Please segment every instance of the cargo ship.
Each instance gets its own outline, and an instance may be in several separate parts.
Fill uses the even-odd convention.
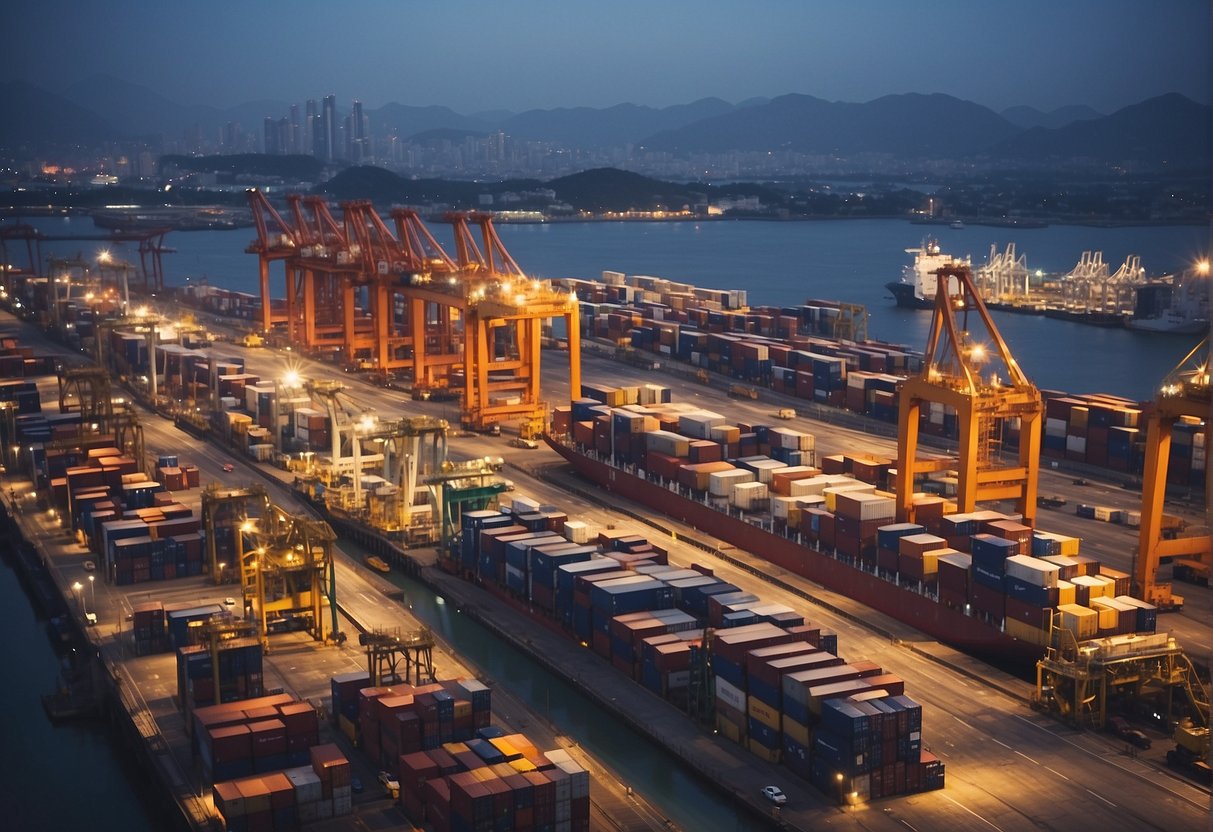
[[[817,469],[812,436],[791,429],[725,423],[725,416],[700,410],[681,411],[666,398],[660,406],[614,407],[591,398],[577,400],[556,418],[544,441],[581,475],[600,486],[868,606],[939,641],[1000,666],[1021,671],[1043,655],[1056,617],[1081,640],[1132,632],[1155,632],[1156,609],[1128,597],[1129,577],[1078,553],[1079,539],[1033,529],[996,510],[949,514],[945,498],[921,493],[915,500],[918,523],[897,523],[893,495],[877,490],[886,461],[843,455],[824,458]]]
[[[914,255],[914,262],[904,267],[901,279],[887,283],[886,288],[891,292],[898,307],[916,309],[930,309],[934,307],[937,281],[936,272],[941,268],[962,262],[968,264],[970,260],[959,261],[950,255],[942,253],[939,241],[927,238],[919,248],[907,248],[905,253]]]
[[[826,552],[798,542],[697,501],[627,470],[597,459],[554,436],[545,433],[545,442],[581,475],[604,488],[758,556],[771,563],[842,594],[978,658],[996,659],[1001,663],[1028,665],[1043,654],[1043,646],[1007,635],[1003,630],[925,595],[847,563]]]

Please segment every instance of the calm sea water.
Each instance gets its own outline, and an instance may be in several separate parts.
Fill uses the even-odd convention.
[[[984,262],[993,243],[1001,249],[1013,241],[1031,269],[1057,273],[1071,270],[1085,250],[1101,251],[1113,272],[1127,256],[1137,254],[1151,276],[1184,269],[1211,249],[1209,228],[1185,226],[1116,229],[1069,226],[1029,229],[922,227],[898,220],[843,220],[806,222],[599,223],[504,225],[498,228],[504,243],[525,271],[539,277],[599,277],[604,269],[657,276],[707,287],[746,289],[751,304],[793,305],[815,298],[865,304],[870,314],[870,337],[925,349],[929,312],[896,309],[884,287],[912,259],[903,250],[920,245],[927,232],[939,238],[944,252]],[[1196,342],[1196,338],[1105,329],[1039,317],[996,313],[996,323],[1022,368],[1040,388],[1074,392],[1105,392],[1143,400]],[[177,251],[164,257],[166,281],[173,286],[204,278],[213,284],[252,293],[258,292],[256,258],[243,252],[253,235],[251,228],[236,231],[172,233],[167,242]],[[33,221],[48,234],[90,234],[96,231],[88,217]],[[87,260],[103,243],[83,241],[48,244],[42,252],[82,253]],[[279,266],[272,271],[274,294],[286,295]],[[445,246],[451,237],[445,226],[434,226],[434,234]],[[119,254],[134,263],[138,252],[126,251]]]
[[[37,617],[6,557],[0,564],[0,632],[5,633],[5,682],[0,687],[0,731],[4,747],[0,762],[0,828],[52,832],[59,830],[150,830],[170,828],[141,794],[137,784],[146,779],[123,758],[120,744],[106,725],[86,722],[53,725],[46,716],[38,697],[54,691],[60,667],[59,659],[50,644],[47,628]]]

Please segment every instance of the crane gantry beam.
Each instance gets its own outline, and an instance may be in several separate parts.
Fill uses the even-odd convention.
[[[973,282],[969,267],[965,264],[951,264],[938,270],[936,299],[922,372],[902,383],[900,393],[898,464],[898,519],[912,521],[914,474],[936,469],[916,458],[922,404],[937,402],[955,409],[958,426],[958,511],[972,512],[979,501],[1014,499],[1027,525],[1035,518],[1041,425],[1043,406],[1039,392],[1024,375],[998,331]],[[1003,464],[999,434],[1005,420],[1018,418],[1020,423],[1017,465]],[[1000,364],[1007,381],[1000,380],[996,373],[982,375],[995,364]]]
[[[1162,535],[1162,521],[1173,427],[1187,416],[1201,420],[1206,448],[1211,447],[1210,342],[1206,336],[1167,377],[1147,413],[1146,451],[1143,472],[1143,488],[1138,550],[1134,566],[1135,591],[1142,600],[1167,608],[1181,604],[1183,600],[1171,594],[1171,584],[1157,581],[1156,574],[1162,557],[1188,557],[1207,570],[1210,560],[1211,540],[1208,534],[1165,540]],[[1213,482],[1210,478],[1210,468],[1205,468],[1205,495],[1209,494]]]

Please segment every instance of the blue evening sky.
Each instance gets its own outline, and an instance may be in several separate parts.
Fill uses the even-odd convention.
[[[712,96],[732,102],[796,92],[842,101],[865,101],[896,92],[946,93],[1000,110],[1020,103],[1046,110],[1069,104],[1086,104],[1106,113],[1164,92],[1179,92],[1204,103],[1210,99],[1210,0],[615,0],[324,0],[3,0],[0,17],[6,40],[0,52],[0,81],[23,79],[53,92],[97,73],[139,83],[176,102],[224,107],[255,100],[300,101],[333,93],[342,103],[358,97],[371,109],[392,101],[413,105],[446,105],[461,113],[634,103],[660,107]]]

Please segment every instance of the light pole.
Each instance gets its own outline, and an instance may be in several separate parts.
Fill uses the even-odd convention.
[[[96,607],[95,600],[95,575],[89,575],[88,578],[90,590],[90,602],[93,606],[94,611]]]
[[[72,588],[77,598],[78,606],[86,615],[88,610],[85,607],[82,597],[82,593],[83,585],[78,581],[72,584]]]

